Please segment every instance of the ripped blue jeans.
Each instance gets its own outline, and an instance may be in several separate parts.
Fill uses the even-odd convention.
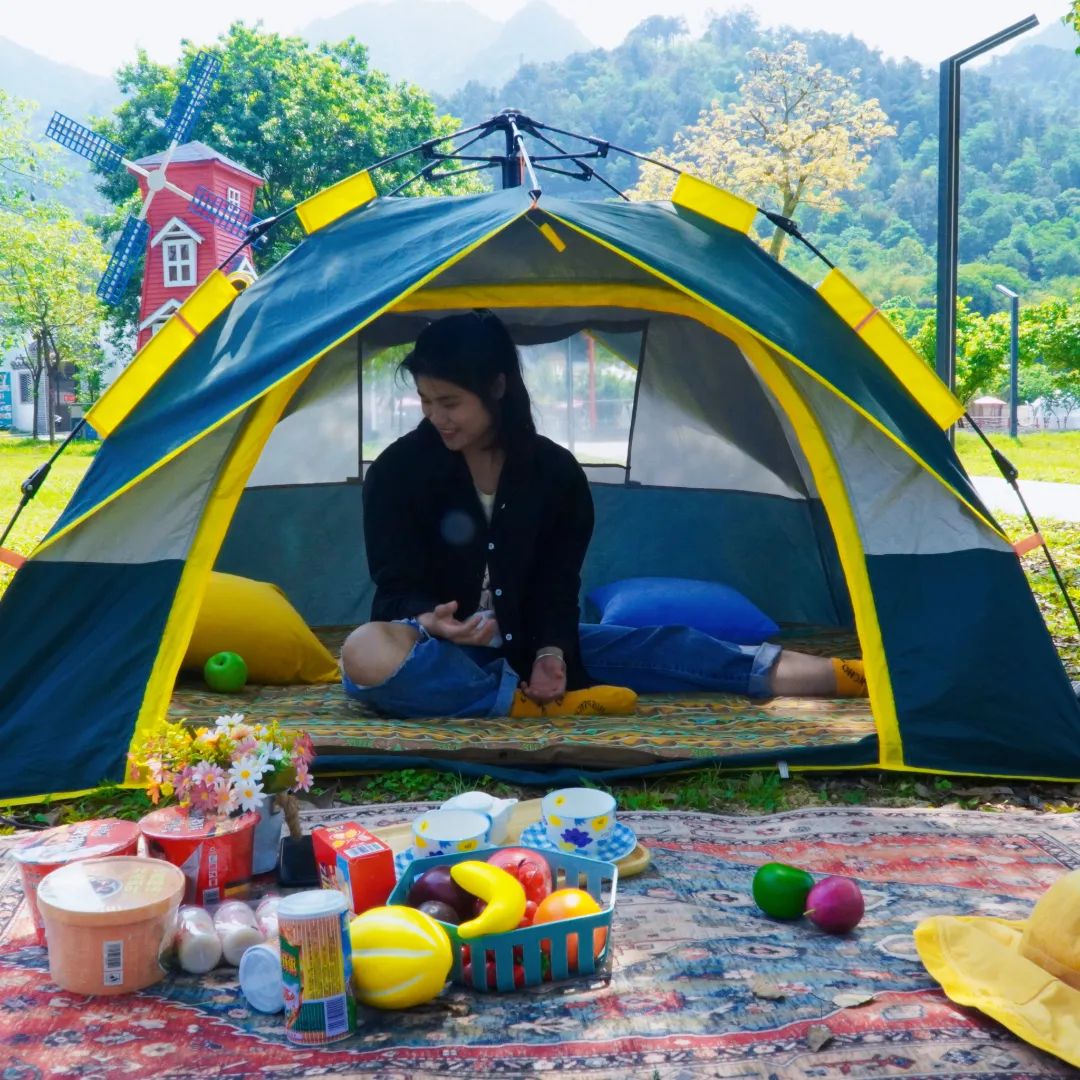
[[[624,686],[640,693],[689,693],[715,691],[757,698],[769,696],[768,677],[782,649],[777,644],[737,645],[687,627],[677,626],[633,628],[601,624],[580,625],[581,659],[594,683]],[[359,686],[343,673],[343,687],[350,697],[382,713],[403,717],[446,716],[507,717],[516,688],[529,673],[520,674],[488,647],[460,646],[430,636],[414,619],[399,620],[414,627],[420,635],[399,668],[383,682],[372,686]]]

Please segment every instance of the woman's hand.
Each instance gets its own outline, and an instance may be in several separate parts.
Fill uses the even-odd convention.
[[[460,621],[453,616],[459,606],[455,600],[436,606],[433,611],[419,615],[416,619],[429,635],[460,645],[486,646],[491,642],[498,630],[497,622],[478,613],[466,620]]]
[[[561,699],[566,691],[567,670],[563,659],[554,655],[546,655],[537,658],[534,662],[528,683],[523,683],[521,688],[526,697],[540,705]]]

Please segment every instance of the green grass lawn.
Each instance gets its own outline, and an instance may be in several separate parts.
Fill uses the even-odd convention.
[[[1056,432],[1052,431],[1024,434],[1014,439],[998,432],[989,433],[990,442],[1019,470],[1021,480],[1030,480],[1080,484],[1080,430]],[[967,472],[973,476],[1001,476],[980,438],[973,432],[957,431],[956,449]]]

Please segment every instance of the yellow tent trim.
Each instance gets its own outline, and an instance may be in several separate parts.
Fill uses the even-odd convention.
[[[733,324],[743,329],[804,371],[812,378],[838,397],[876,428],[944,487],[995,534],[1008,543],[1008,538],[995,524],[945,481],[943,477],[906,444],[857,403],[799,359],[760,333],[685,286],[609,242],[550,211],[544,211],[555,220],[613,252],[684,294],[691,297],[708,310],[721,314]],[[576,291],[577,286],[568,286],[566,292]],[[612,285],[610,291],[615,292],[621,287]],[[513,286],[522,290],[528,286]],[[566,306],[580,306],[569,302]]]
[[[132,735],[131,747],[167,712],[175,680],[191,637],[213,565],[248,478],[274,427],[293,395],[315,367],[312,361],[275,385],[254,407],[252,414],[242,425],[207,501],[194,539],[189,550]]]
[[[522,217],[530,208],[526,205],[520,211],[425,275],[401,294],[394,298],[336,339],[316,355],[300,363],[275,383],[265,388],[245,401],[153,464],[37,546],[32,553],[31,559],[77,528],[91,516],[110,504],[183,452],[279,385],[297,371],[314,364],[340,344],[388,311],[402,298],[419,289]]]
[[[847,324],[859,335],[943,430],[953,425],[964,413],[964,407],[892,324],[857,288],[840,270],[833,267],[818,287],[819,294]]]
[[[548,241],[555,250],[561,254],[566,248],[566,244],[558,235],[549,223],[545,222],[538,226],[538,230]]]
[[[378,196],[369,174],[366,170],[341,180],[297,205],[296,212],[305,231],[309,235],[330,224],[354,209],[374,200]]]
[[[870,585],[863,546],[842,475],[823,429],[793,382],[775,358],[756,340],[740,333],[738,343],[784,408],[805,454],[831,525],[851,597],[857,633],[861,645],[871,707],[878,735],[880,765],[892,769],[903,768],[903,748],[890,676],[872,589]]]
[[[12,807],[42,802],[46,797],[50,803],[54,803],[66,800],[92,795],[101,790],[101,788],[84,789],[43,795],[24,796],[0,799],[0,807]],[[130,786],[125,784],[117,786],[126,787]]]
[[[681,173],[676,183],[671,199],[673,204],[687,209],[743,234],[748,233],[758,212],[756,206],[738,196],[687,173]]]
[[[237,288],[218,270],[214,270],[173,314],[157,334],[152,336],[87,414],[87,422],[104,437],[110,435],[130,413],[134,407],[187,349],[197,337],[238,295]]]

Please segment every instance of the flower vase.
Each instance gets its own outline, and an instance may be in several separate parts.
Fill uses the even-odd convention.
[[[252,874],[257,875],[267,873],[274,870],[277,865],[284,818],[283,810],[278,806],[276,798],[268,795],[262,802],[258,811],[260,818],[255,829],[252,862]]]

